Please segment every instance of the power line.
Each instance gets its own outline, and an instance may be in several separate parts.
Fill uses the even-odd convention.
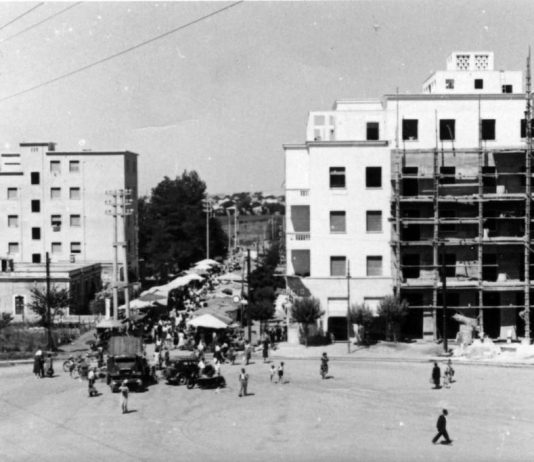
[[[10,40],[37,27],[46,22],[73,8],[81,4],[83,2],[77,2],[57,12],[56,12],[40,21],[4,39],[0,39],[0,43],[2,43]]]
[[[34,6],[25,12],[16,17],[7,23],[0,27],[0,31],[1,30],[5,28],[15,22],[28,14],[37,8],[45,4],[42,2]]]
[[[139,43],[119,52],[91,63],[82,67],[59,76],[21,91],[5,97],[0,98],[0,102],[2,102],[27,93],[43,87],[91,68],[142,47],[146,45],[185,29],[202,21],[243,3],[244,0],[240,0],[229,5],[212,12],[183,25],[179,26],[164,33],[147,40]]]

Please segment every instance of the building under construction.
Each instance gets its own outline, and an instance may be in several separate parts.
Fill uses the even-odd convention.
[[[375,311],[384,296],[397,292],[410,303],[407,331],[412,337],[434,339],[442,337],[445,324],[447,338],[455,338],[460,326],[451,316],[458,314],[470,318],[484,334],[492,338],[530,337],[530,307],[534,298],[530,288],[534,273],[531,259],[532,191],[532,120],[529,65],[525,86],[522,72],[495,70],[493,52],[452,52],[445,70],[435,72],[424,82],[422,93],[386,95],[379,100],[337,100],[332,111],[312,112],[309,117],[305,144],[285,146],[286,157],[287,275],[300,277],[304,286],[321,301],[325,314],[319,325],[339,338],[346,330],[347,308],[353,304],[365,304]]]

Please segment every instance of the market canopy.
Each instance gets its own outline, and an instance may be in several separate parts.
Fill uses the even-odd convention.
[[[190,321],[189,324],[195,327],[199,327],[215,329],[224,329],[228,327],[228,324],[219,319],[212,314],[206,313],[195,318]]]
[[[121,321],[112,319],[102,319],[97,325],[96,323],[96,328],[99,329],[123,328],[124,326]]]

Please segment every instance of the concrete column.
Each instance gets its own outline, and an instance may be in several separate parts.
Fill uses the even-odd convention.
[[[434,309],[425,309],[423,312],[423,340],[428,341],[433,341],[435,333],[435,324]]]

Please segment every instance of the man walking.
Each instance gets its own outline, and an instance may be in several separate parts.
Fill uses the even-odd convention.
[[[243,396],[247,396],[248,377],[249,377],[245,370],[245,368],[241,368],[241,372],[239,375],[240,388],[239,397]]]
[[[438,362],[434,362],[434,366],[432,370],[432,380],[434,384],[434,389],[439,389],[440,385],[441,371],[437,363]]]
[[[438,432],[434,438],[433,437],[432,442],[434,445],[438,441],[441,436],[443,436],[445,440],[445,444],[451,444],[452,442],[449,437],[448,433],[446,429],[446,417],[448,413],[447,409],[443,409],[442,414],[438,417],[437,424],[437,428]]]

